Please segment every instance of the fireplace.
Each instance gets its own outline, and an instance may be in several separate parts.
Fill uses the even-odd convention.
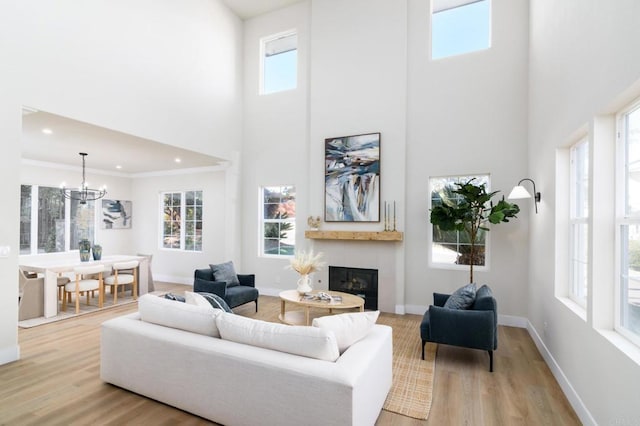
[[[363,298],[365,302],[364,308],[370,310],[378,310],[378,269],[369,269],[329,266],[329,290],[334,291],[338,291],[353,294]]]

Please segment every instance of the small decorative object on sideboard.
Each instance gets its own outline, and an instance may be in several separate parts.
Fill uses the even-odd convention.
[[[323,253],[314,254],[312,250],[307,253],[303,250],[299,251],[296,251],[295,256],[290,261],[290,263],[287,267],[294,270],[300,274],[297,284],[297,290],[301,295],[312,291],[310,274],[319,270],[325,264],[321,260]]]
[[[321,218],[319,216],[313,217],[314,216],[309,216],[307,222],[309,226],[312,230],[318,230],[320,226],[321,222]]]
[[[90,260],[91,252],[91,244],[89,240],[87,239],[81,239],[79,242],[79,249],[80,259],[82,262],[86,262]]]
[[[96,262],[97,261],[101,260],[102,250],[102,249],[101,245],[95,244],[92,248],[92,252],[93,258]]]

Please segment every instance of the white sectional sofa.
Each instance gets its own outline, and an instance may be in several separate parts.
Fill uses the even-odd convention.
[[[390,327],[376,324],[360,339],[338,356],[334,333],[315,327],[294,327],[268,323],[218,311],[214,315],[206,308],[146,295],[140,298],[139,312],[110,320],[101,325],[101,376],[102,380],[224,425],[373,425],[378,417],[392,383],[392,335]],[[266,348],[273,344],[291,352],[301,350],[318,354],[319,359]],[[273,331],[275,339],[268,337]]]

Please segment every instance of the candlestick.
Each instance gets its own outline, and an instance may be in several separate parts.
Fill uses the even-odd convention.
[[[396,202],[394,199],[393,212],[393,230],[395,233],[396,229]]]

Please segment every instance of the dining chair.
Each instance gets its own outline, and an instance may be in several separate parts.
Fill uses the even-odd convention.
[[[18,320],[20,321],[33,318],[36,318],[44,315],[44,277],[38,277],[37,274],[31,274],[19,268],[19,299]]]
[[[101,309],[103,305],[103,297],[104,293],[103,288],[103,279],[104,265],[98,263],[98,265],[74,267],[75,280],[66,284],[64,288],[65,294],[63,295],[62,306],[62,310],[66,312],[67,297],[63,297],[68,294],[75,294],[76,315],[80,312],[79,299],[81,294],[86,294],[86,304],[90,306],[90,293],[97,290],[99,294],[98,299],[98,305]],[[92,274],[97,274],[97,279],[87,277]]]
[[[151,254],[145,254],[139,253],[136,255],[147,258],[147,264],[148,262],[147,273],[148,278],[147,281],[147,292],[151,292],[155,291],[155,288],[152,273],[152,263],[153,255]]]
[[[117,304],[117,299],[119,287],[123,289],[123,296],[124,294],[124,285],[132,285],[132,296],[134,300],[137,300],[138,285],[138,267],[139,263],[136,259],[132,261],[120,262],[113,264],[112,271],[113,269],[113,274],[105,278],[104,284],[110,286],[111,293],[113,296],[113,304]]]

